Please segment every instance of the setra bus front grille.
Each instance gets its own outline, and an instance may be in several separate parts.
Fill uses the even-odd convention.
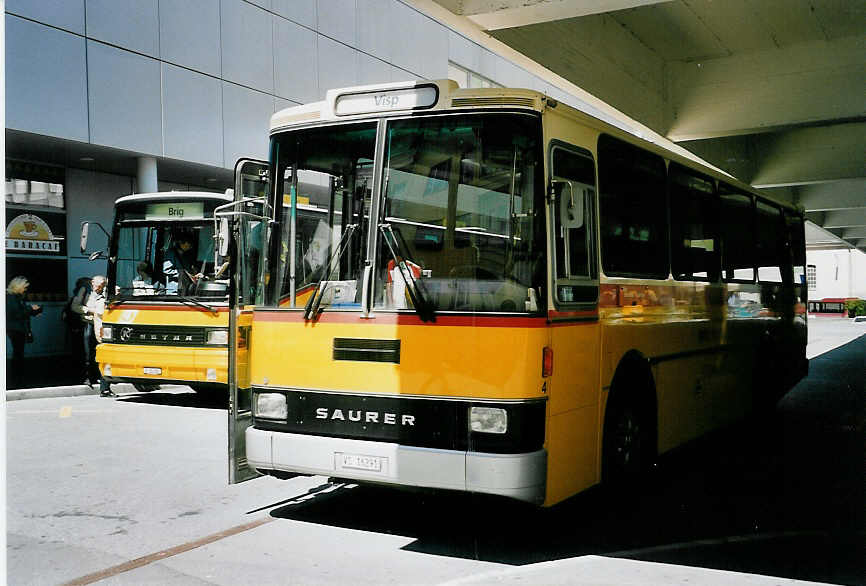
[[[112,343],[147,345],[185,346],[203,346],[206,342],[206,327],[152,325],[103,324],[112,327]]]

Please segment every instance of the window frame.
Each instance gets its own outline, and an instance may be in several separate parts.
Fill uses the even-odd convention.
[[[720,181],[717,185],[716,189],[720,204],[720,226],[726,226],[725,217],[723,216],[724,204],[723,195],[740,195],[748,198],[750,203],[748,207],[750,219],[749,222],[749,228],[751,232],[751,242],[753,250],[757,242],[756,227],[757,223],[756,212],[756,196],[749,192],[738,188],[724,181]],[[751,258],[751,263],[752,275],[751,279],[741,279],[733,277],[725,277],[724,273],[726,269],[725,264],[725,256],[724,247],[726,238],[724,233],[720,230],[720,239],[722,246],[720,258],[720,281],[724,283],[757,284],[757,258],[754,254]],[[722,194],[722,185],[731,191],[728,193]]]
[[[596,305],[599,299],[599,269],[596,216],[598,193],[598,171],[595,158],[590,150],[553,138],[549,143],[547,150],[549,168],[547,186],[548,191],[547,200],[551,239],[550,246],[549,273],[552,295],[555,307],[573,309],[581,306]],[[584,202],[584,225],[586,226],[587,276],[572,276],[566,266],[567,277],[562,278],[558,277],[557,235],[556,231],[558,206],[552,198],[553,181],[557,177],[554,166],[554,153],[559,150],[574,156],[588,158],[593,168],[593,182],[589,196]],[[573,286],[585,289],[591,287],[596,295],[591,299],[581,299],[574,301],[564,301],[559,299],[559,285]]]

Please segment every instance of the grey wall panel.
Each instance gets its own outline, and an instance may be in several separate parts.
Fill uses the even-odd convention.
[[[391,0],[387,12],[382,16],[387,23],[389,33],[386,37],[386,41],[389,47],[388,52],[391,64],[410,71],[414,71],[413,67],[417,62],[413,55],[416,49],[413,37],[414,19],[417,13],[407,6],[396,0]]]
[[[387,83],[391,81],[391,71],[393,66],[381,60],[359,52],[358,55],[358,83],[361,85]]]
[[[414,29],[413,36],[413,49],[415,60],[414,65],[411,70],[428,79],[434,79],[447,78],[448,52],[448,29],[437,22],[420,13],[416,12],[413,18]]]
[[[252,4],[256,5],[266,10],[271,10],[271,0],[245,0]]]
[[[498,83],[499,83],[496,77],[496,69],[498,56],[490,51],[482,48],[479,54],[479,66],[476,72]]]
[[[164,154],[168,157],[216,166],[221,166],[223,162],[222,123],[222,101],[220,80],[168,64],[162,64],[163,96],[163,120]]]
[[[388,41],[391,31],[388,25],[388,19],[384,17],[390,9],[391,0],[356,0],[357,48],[382,60],[390,62],[392,58],[390,45]]]
[[[272,16],[269,12],[241,0],[221,0],[222,77],[227,80],[273,94],[274,88],[273,31]]]
[[[159,57],[159,21],[157,0],[86,0],[86,27],[88,37],[155,57]]]
[[[275,92],[278,96],[304,103],[315,101],[319,97],[318,70],[317,36],[315,32],[278,16],[273,16],[274,26],[274,63]]]
[[[394,82],[411,81],[415,81],[419,79],[417,75],[395,66],[391,66],[391,81]]]
[[[239,157],[267,158],[268,150],[268,137],[270,117],[273,113],[274,103],[272,96],[223,81],[223,121],[224,167],[232,168]]]
[[[318,12],[317,29],[319,33],[351,46],[356,46],[356,9],[355,0],[318,0]]]
[[[520,67],[503,58],[497,56],[495,70],[496,72],[493,78],[496,82],[506,87],[519,88],[532,88],[532,76]]]
[[[6,14],[6,59],[5,64],[6,72],[6,127],[29,132],[84,141],[88,140],[86,69],[85,41],[81,37]]]
[[[449,30],[448,35],[449,44],[448,49],[448,56],[449,60],[463,67],[472,71],[478,71],[480,66],[480,54],[481,50],[480,46],[457,33]]]
[[[317,0],[272,0],[272,8],[273,12],[311,29],[315,29],[317,24]]]
[[[299,103],[281,98],[275,97],[274,100],[274,104],[273,113],[293,106],[299,105]]]
[[[91,142],[95,143],[149,154],[162,155],[162,133],[160,65],[158,61],[94,41],[88,40],[87,54],[89,81],[89,114]]]
[[[132,177],[71,168],[67,169],[65,191],[67,207],[67,233],[69,240],[68,252],[70,260],[75,257],[87,262],[85,255],[80,254],[79,249],[80,226],[83,221],[98,222],[110,233],[114,215],[114,203],[117,198],[132,193]],[[88,252],[107,248],[107,239],[101,231],[95,228],[89,232]],[[77,277],[94,274],[96,263],[89,265],[89,272],[74,274],[70,270],[69,283],[70,290]]]
[[[6,0],[5,7],[6,12],[12,13],[30,19],[74,32],[83,35],[85,30],[85,19],[84,0]]]
[[[323,99],[328,89],[353,86],[358,84],[357,51],[323,36],[318,35],[318,55],[320,99]]]
[[[160,32],[160,56],[164,60],[215,76],[221,75],[220,37],[220,0],[159,0]]]

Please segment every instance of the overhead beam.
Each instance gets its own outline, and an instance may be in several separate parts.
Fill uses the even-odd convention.
[[[866,62],[863,58],[863,40],[858,36],[739,54],[697,62],[668,62],[666,71],[669,96],[669,123],[666,135],[674,141],[692,140],[753,133],[830,120],[862,119],[866,113],[866,103],[863,99],[863,89],[866,85]]]
[[[472,0],[452,1],[444,0],[441,4],[447,7],[459,5],[457,14],[465,15],[485,30],[496,30],[592,15],[666,2],[671,0]]]
[[[824,212],[824,220],[821,225],[826,228],[838,228],[861,227],[866,227],[866,208],[862,208],[851,210],[840,210]]]
[[[824,211],[855,208],[866,206],[866,178],[849,179],[824,183],[799,186],[795,190],[795,201],[809,211]]]
[[[866,159],[863,155],[863,138],[866,134],[866,122],[853,122],[829,126],[802,128],[785,132],[757,135],[754,154],[758,162],[755,174],[749,181],[754,185],[762,187],[805,184],[809,183],[866,177]]]
[[[842,230],[842,237],[846,239],[862,239],[866,238],[866,227],[861,228],[847,228]]]

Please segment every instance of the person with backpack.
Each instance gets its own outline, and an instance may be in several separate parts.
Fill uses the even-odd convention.
[[[85,327],[87,323],[85,316],[85,305],[90,292],[90,285],[91,277],[80,277],[76,282],[69,300],[61,313],[61,317],[66,324],[68,337],[74,360],[78,370],[77,380],[89,385],[89,362],[87,348],[87,340],[85,340]]]

